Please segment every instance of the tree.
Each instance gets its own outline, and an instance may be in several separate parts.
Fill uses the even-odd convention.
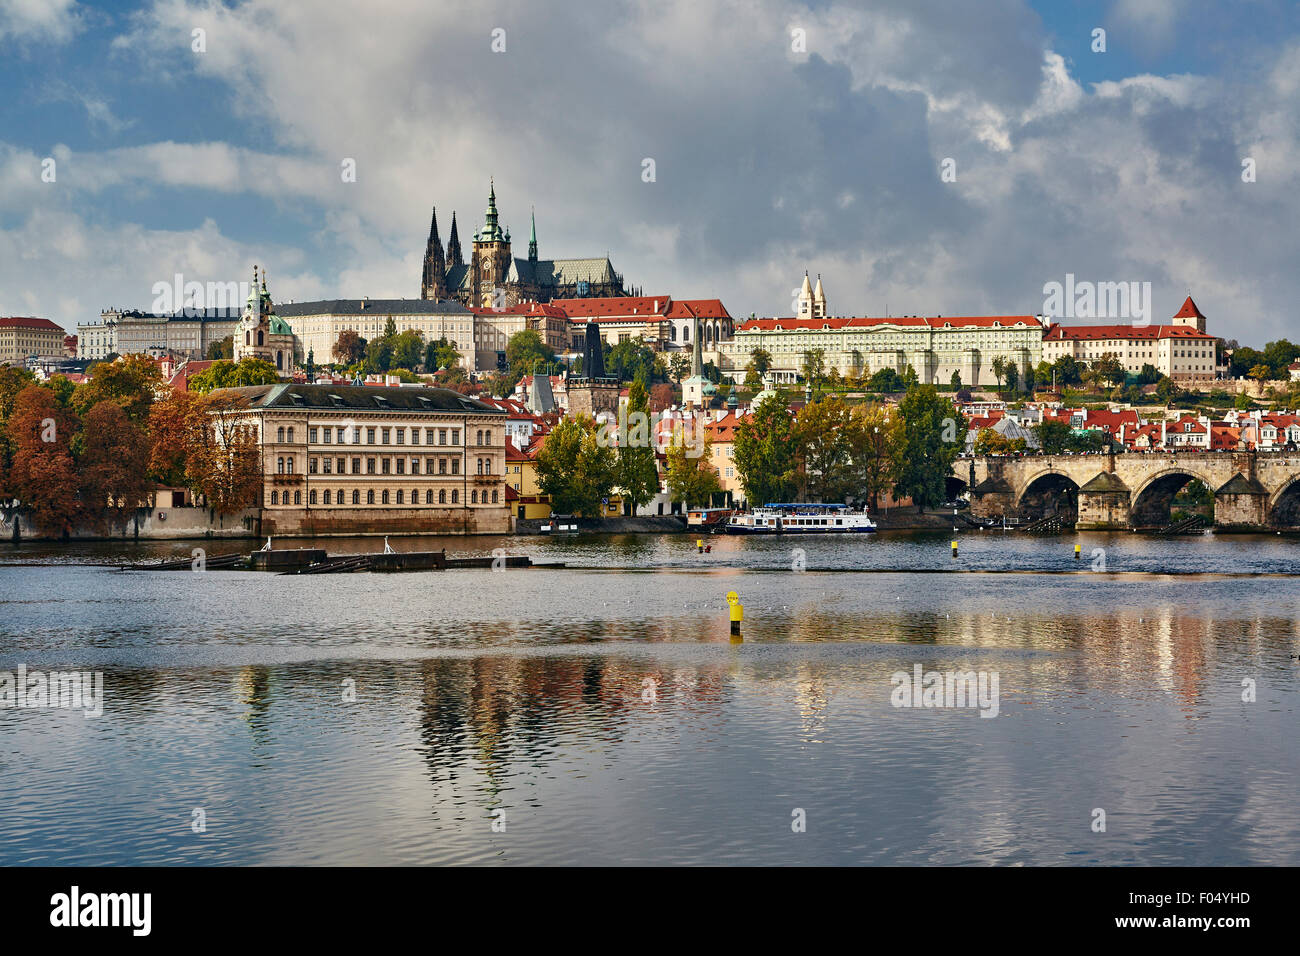
[[[1062,355],[1051,365],[1056,385],[1061,388],[1068,386],[1081,384],[1083,380],[1083,366],[1071,356]]]
[[[954,371],[950,379],[950,386],[954,392],[960,391],[962,387],[962,380],[959,371]]]
[[[998,392],[1002,391],[1002,381],[1006,374],[1006,360],[1001,356],[996,356],[991,363],[991,367],[996,379]]]
[[[1019,380],[1019,370],[1016,361],[1008,361],[1005,366],[1004,370],[1007,386],[1007,391],[1015,391],[1018,386]]]
[[[94,405],[104,400],[113,401],[122,407],[132,422],[141,423],[147,418],[149,409],[161,384],[161,375],[158,365],[144,355],[130,355],[120,360],[95,366],[88,380],[75,391],[73,398],[73,408],[82,416]]]
[[[493,397],[504,398],[512,393],[518,380],[509,372],[495,372],[480,376],[480,383]]]
[[[605,365],[607,374],[617,377],[621,380],[631,380],[642,374],[648,382],[655,378],[655,354],[640,336],[620,342],[609,350]]]
[[[77,426],[76,417],[59,405],[52,391],[37,385],[28,385],[15,396],[13,413],[8,418],[8,434],[13,447],[13,461],[8,480],[14,495],[30,509],[35,526],[46,534],[69,536],[82,516],[77,475],[71,450],[71,441]]]
[[[600,515],[603,501],[611,494],[616,481],[616,463],[614,450],[598,442],[596,425],[590,417],[563,419],[546,437],[537,455],[537,476],[540,490],[551,498],[552,510],[557,513],[595,517]]]
[[[383,335],[382,337],[391,343],[397,336],[397,330],[394,318],[390,315],[386,320]]]
[[[526,375],[530,375],[539,369],[545,372],[545,366],[555,362],[556,358],[554,350],[547,345],[537,331],[532,329],[525,329],[511,336],[506,346],[506,358],[511,376],[515,382]]]
[[[425,371],[432,372],[442,369],[458,367],[460,360],[460,353],[445,336],[430,342],[426,345],[424,363]]]
[[[617,480],[632,514],[655,497],[659,489],[659,479],[654,439],[650,426],[650,404],[644,380],[638,377],[630,387],[627,408],[629,426],[627,440],[620,442],[618,453],[618,469]],[[639,422],[637,415],[644,415],[645,438],[643,442],[636,426]]]
[[[386,373],[392,365],[393,352],[391,339],[385,336],[369,341],[365,349],[364,365],[365,371],[369,374]]]
[[[1158,383],[1160,377],[1160,373],[1156,367],[1149,363],[1145,363],[1137,375],[1136,380],[1138,385],[1146,385]]]
[[[877,511],[879,496],[893,489],[899,470],[902,443],[902,419],[897,415],[891,415],[887,407],[877,404],[856,406],[853,410],[847,428],[850,453],[852,481],[859,493],[865,497],[872,512]]]
[[[772,363],[772,357],[769,351],[760,347],[752,350],[750,354],[750,364],[760,377],[764,375],[770,370]]]
[[[1102,384],[1111,385],[1124,381],[1126,377],[1125,369],[1114,353],[1107,352],[1100,358],[1095,361],[1090,371],[1094,373],[1097,381]]]
[[[1262,382],[1272,379],[1273,375],[1273,370],[1268,364],[1261,363],[1250,368],[1246,375],[1247,378],[1253,379]]]
[[[904,390],[904,385],[902,379],[893,369],[887,367],[879,370],[872,375],[868,381],[867,388],[871,391],[878,393],[891,393]]]
[[[210,343],[205,353],[205,360],[220,360],[224,359],[228,360],[233,359],[233,336],[227,336],[221,340]]]
[[[799,499],[823,502],[843,502],[851,489],[849,426],[850,408],[839,396],[831,396],[821,401],[805,405],[796,416],[793,432],[793,441],[799,463]]]
[[[161,485],[173,487],[186,487],[187,452],[189,441],[189,431],[195,404],[201,400],[196,392],[173,390],[169,395],[154,404],[150,412],[148,427],[150,448],[147,476]]]
[[[1061,454],[1069,448],[1073,432],[1068,423],[1055,419],[1049,419],[1045,418],[1041,423],[1033,427],[1042,454],[1055,455]]]
[[[704,442],[702,455],[694,456],[690,455],[681,427],[675,429],[666,452],[666,483],[670,500],[683,502],[687,508],[706,507],[712,502],[712,496],[720,491],[718,473],[709,462],[712,442]]]
[[[923,385],[911,389],[899,403],[898,412],[903,421],[901,463],[896,487],[901,495],[910,496],[920,511],[941,503],[946,498],[946,479],[956,458],[963,446],[966,433],[965,420],[949,400],[940,397],[933,386]]]
[[[755,392],[762,389],[762,381],[760,375],[751,363],[747,368],[743,384],[745,388]]]
[[[662,412],[675,404],[676,394],[672,386],[667,383],[661,383],[652,386],[650,393],[650,407],[652,412]]]
[[[278,383],[279,373],[275,366],[265,360],[252,357],[246,357],[237,362],[219,361],[189,381],[189,389],[202,395],[219,388],[233,388]]]
[[[689,374],[691,367],[692,359],[683,352],[677,352],[672,357],[669,364],[670,374],[675,383],[680,384],[683,378]]]
[[[103,400],[92,406],[83,419],[81,438],[82,451],[80,460],[81,498],[90,519],[100,522],[111,513],[119,523],[124,521],[127,515],[146,502],[150,486],[147,476],[150,457],[150,443],[143,429],[131,422],[123,408],[113,401]]]
[[[802,354],[801,367],[801,375],[815,393],[818,390],[825,374],[825,349],[817,348],[818,349],[805,350]]]
[[[262,483],[262,458],[254,427],[247,418],[247,402],[241,395],[209,395],[196,401],[187,420],[186,479],[190,487],[203,496],[209,507],[220,514],[232,514],[254,504]]]
[[[784,395],[778,392],[769,394],[756,404],[750,417],[741,421],[735,432],[734,445],[735,466],[749,501],[754,504],[788,501],[797,485],[797,463],[793,447],[794,422],[787,408]]]
[[[333,348],[333,355],[338,363],[344,365],[352,365],[362,360],[366,355],[367,342],[354,329],[344,329],[340,333],[336,343]]]
[[[413,329],[408,329],[396,335],[391,341],[391,359],[390,368],[413,370],[420,365],[425,351],[423,339],[420,333]]]

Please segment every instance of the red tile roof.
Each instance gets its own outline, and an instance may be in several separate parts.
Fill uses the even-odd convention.
[[[1014,328],[1017,324],[1034,328],[1042,328],[1042,323],[1036,316],[1028,315],[1011,316],[942,316],[928,317],[914,316],[892,317],[833,317],[808,319],[788,318],[754,319],[746,320],[736,327],[737,332],[748,331],[790,331],[810,329],[819,330],[826,328],[837,331],[846,328],[865,328],[881,326],[944,328],[991,328],[997,325],[1006,328]]]
[[[1214,336],[1202,333],[1191,327],[1164,325],[1134,326],[1125,324],[1117,325],[1065,326],[1060,324],[1051,326],[1044,336],[1044,341],[1068,341],[1110,339],[1164,339],[1175,338],[1213,340]]]
[[[1203,319],[1207,318],[1201,313],[1189,294],[1179,311],[1175,314],[1174,318],[1196,318]]]
[[[689,318],[693,317],[708,318],[731,318],[725,307],[719,299],[702,299],[700,300],[680,300],[674,301],[667,314],[669,318]]]
[[[475,314],[526,315],[544,315],[562,318],[568,318],[565,310],[552,303],[546,304],[534,302],[522,302],[509,307],[500,309],[490,308],[471,307],[470,311]]]
[[[561,310],[571,318],[586,318],[610,320],[616,319],[633,320],[649,320],[665,317],[672,302],[670,296],[641,296],[637,297],[622,297],[555,299],[549,304]]]
[[[61,327],[47,319],[32,317],[18,317],[0,317],[0,327],[8,328],[13,327],[33,330],[54,331],[66,335],[66,331]]]

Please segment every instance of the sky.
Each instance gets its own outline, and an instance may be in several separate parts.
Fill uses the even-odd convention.
[[[157,283],[247,281],[254,265],[265,266],[275,301],[346,297],[417,297],[431,207],[436,206],[444,244],[454,209],[465,249],[483,218],[490,176],[517,256],[526,257],[530,210],[535,210],[541,258],[608,256],[629,285],[674,298],[721,298],[732,315],[788,315],[805,270],[822,277],[832,315],[1041,314],[1049,282],[1151,282],[1155,323],[1171,317],[1190,291],[1214,333],[1253,345],[1300,333],[1287,302],[1300,301],[1300,6],[1289,0],[1038,0],[855,0],[376,0],[106,1],[0,0],[0,314],[48,317],[70,329],[109,307],[151,309]]]

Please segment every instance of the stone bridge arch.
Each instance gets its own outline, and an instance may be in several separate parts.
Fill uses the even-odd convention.
[[[1077,518],[1079,482],[1066,471],[1049,465],[1028,476],[1020,485],[1014,500],[1015,512],[1023,519],[1032,521],[1053,514],[1059,514],[1071,524]]]
[[[1266,520],[1269,526],[1277,528],[1300,528],[1300,472],[1296,472],[1283,479],[1277,490],[1268,497]]]
[[[1193,464],[1166,466],[1148,477],[1132,492],[1130,501],[1129,526],[1136,530],[1166,527],[1170,524],[1173,498],[1193,480],[1199,481],[1213,493],[1217,490],[1216,483]]]

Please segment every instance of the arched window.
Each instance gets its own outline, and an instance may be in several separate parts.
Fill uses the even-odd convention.
[[[354,489],[352,493],[352,505],[360,505],[360,493],[359,489]]]
[[[286,460],[286,474],[294,474],[294,458],[289,456]]]
[[[264,335],[263,331],[259,329],[257,333],[257,345],[260,346],[264,345]]]
[[[271,495],[271,505],[279,505],[279,491],[273,491]]]
[[[246,331],[245,336],[245,345],[247,346],[251,344],[251,332]]]
[[[476,504],[478,503],[478,491],[474,489],[471,493],[471,503]]]
[[[685,343],[690,340],[690,325],[684,325],[682,331],[682,338]]]
[[[277,443],[285,443],[286,431],[284,427],[280,426],[277,431]]]
[[[386,505],[389,504],[389,491],[386,489],[382,491],[382,504]]]
[[[323,492],[323,504],[327,505],[331,505],[332,495],[331,490],[327,489]]]
[[[302,496],[301,491],[294,491],[294,505],[301,505],[302,501]]]
[[[280,456],[277,460],[277,473],[284,474],[284,458]]]
[[[476,444],[481,445],[483,444],[483,431],[478,429],[477,434],[477,440]]]
[[[317,492],[313,490],[309,492],[309,504],[313,505],[317,504]]]
[[[438,504],[446,504],[446,489],[440,489],[438,493]]]
[[[294,443],[294,430],[293,426],[289,426],[287,430],[287,439],[288,443]]]
[[[492,445],[492,433],[490,429],[484,432],[485,441],[484,443],[488,445]]]
[[[451,493],[451,504],[459,504],[459,489],[453,489]]]
[[[367,490],[367,504],[372,506],[375,502],[375,494],[373,489]]]
[[[432,489],[428,489],[426,492],[426,499],[425,503],[430,505],[434,503],[434,494]],[[445,492],[440,493],[445,497]]]
[[[413,505],[419,505],[419,495],[417,489],[411,489],[410,502]]]
[[[404,503],[404,492],[402,489],[398,489],[396,493],[396,503],[400,505]]]
[[[492,494],[492,503],[495,504],[499,503],[498,500],[498,491],[493,489]]]
[[[276,368],[282,370],[283,368],[283,353],[280,351],[276,351]]]

